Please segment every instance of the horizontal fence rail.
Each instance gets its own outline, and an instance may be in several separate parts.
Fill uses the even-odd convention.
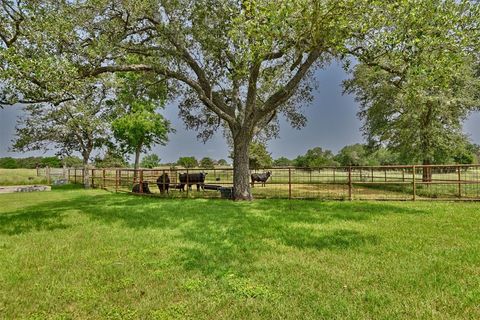
[[[349,200],[480,200],[480,165],[418,165],[414,166],[368,166],[304,168],[268,168],[250,171],[254,173],[272,173],[265,184],[258,182],[252,183],[252,193],[255,198],[316,199]],[[233,168],[203,169],[142,169],[138,170],[119,168],[110,169],[88,169],[89,184],[95,188],[102,188],[118,192],[130,192],[167,197],[191,197],[212,198],[229,197],[233,187]],[[73,183],[83,183],[86,169],[68,169],[68,180]],[[198,178],[204,174],[204,180]],[[183,181],[180,174],[184,174]]]

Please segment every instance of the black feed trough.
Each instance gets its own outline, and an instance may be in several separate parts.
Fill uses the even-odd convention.
[[[204,187],[205,190],[212,190],[219,191],[219,189],[223,186],[215,185],[209,185],[205,184]]]
[[[207,190],[211,190],[220,191],[221,195],[221,198],[229,199],[233,199],[233,187],[225,187],[218,185],[204,185],[204,189]]]

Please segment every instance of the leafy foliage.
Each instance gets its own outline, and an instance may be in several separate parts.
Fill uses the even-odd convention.
[[[222,166],[227,166],[228,164],[228,162],[224,159],[220,159],[217,161],[217,165]]]
[[[205,157],[201,159],[199,165],[201,168],[208,169],[213,169],[215,164],[213,160],[209,157]]]
[[[294,161],[289,159],[285,157],[279,157],[273,161],[273,166],[281,167],[285,167],[294,165]]]
[[[333,166],[338,165],[334,158],[334,154],[329,150],[324,150],[320,147],[315,147],[315,148],[307,150],[306,154],[297,157],[294,161],[296,167],[302,168],[306,168],[310,169],[323,166]]]
[[[355,144],[346,146],[340,150],[338,154],[335,156],[335,160],[342,166],[370,166],[391,165],[400,164],[398,154],[395,153],[383,147],[380,147],[372,150],[368,145],[360,144]]]
[[[451,155],[460,152],[465,146],[467,139],[462,133],[462,122],[471,110],[479,106],[478,94],[480,87],[480,80],[475,70],[476,53],[473,39],[479,35],[472,31],[479,21],[479,6],[469,1],[439,1],[431,0],[422,2],[417,5],[401,5],[394,2],[385,5],[388,10],[372,10],[373,20],[383,27],[365,35],[365,40],[352,44],[352,52],[360,62],[353,69],[353,78],[345,83],[347,92],[354,93],[361,105],[359,116],[364,122],[363,130],[371,145],[383,143],[400,154],[402,162],[421,162],[425,164],[442,163],[448,161]]]
[[[139,168],[140,153],[149,151],[154,144],[165,145],[168,140],[168,133],[172,131],[170,124],[162,115],[156,112],[159,107],[163,105],[165,95],[164,86],[156,84],[152,79],[146,79],[141,77],[141,75],[132,73],[124,73],[118,77],[116,97],[113,103],[118,107],[121,113],[112,123],[112,129],[116,140],[118,141],[124,153],[135,153],[135,168]]]
[[[111,147],[110,148],[109,147],[103,156],[104,157],[97,156],[94,160],[95,167],[102,168],[120,168],[128,166],[128,163],[123,156],[122,153],[115,149]]]
[[[184,167],[185,168],[191,168],[196,167],[198,166],[198,162],[196,158],[194,156],[191,156],[187,157],[180,157],[177,162],[177,164]]]
[[[63,166],[63,162],[68,167],[74,167],[82,164],[82,160],[77,157],[66,157],[63,159],[54,156],[52,157],[34,157],[18,158],[8,157],[0,158],[0,168],[11,169],[21,168],[28,169],[34,169],[38,166],[39,167],[44,167],[48,166],[52,168],[59,168]]]
[[[77,100],[68,101],[57,105],[49,103],[41,104],[32,104],[24,106],[24,114],[18,122],[16,129],[16,135],[12,146],[13,150],[25,152],[25,151],[45,150],[55,149],[60,155],[67,156],[76,152],[80,153],[84,164],[88,163],[93,150],[101,148],[110,142],[110,122],[115,110],[107,104],[108,89],[104,84],[100,83],[95,86],[84,87],[82,95],[77,97]]]
[[[142,159],[140,166],[144,168],[154,168],[160,166],[160,161],[161,159],[155,154],[151,154],[144,156]]]
[[[250,149],[249,164],[250,168],[254,169],[267,168],[272,166],[273,161],[271,155],[268,151],[265,144],[258,142],[252,142],[250,145]]]

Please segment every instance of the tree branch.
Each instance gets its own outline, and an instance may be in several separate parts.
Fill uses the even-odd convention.
[[[154,72],[179,81],[187,85],[197,92],[199,98],[209,109],[218,114],[219,117],[228,122],[234,123],[235,119],[223,109],[218,107],[211,98],[206,95],[203,89],[199,84],[199,83],[187,77],[180,73],[172,71],[168,69],[144,64],[134,64],[132,65],[110,66],[99,67],[89,71],[83,71],[80,76],[83,78],[97,76],[103,73],[128,72]]]
[[[300,82],[314,62],[319,58],[321,54],[321,50],[317,48],[309,54],[307,58],[301,65],[298,69],[294,76],[288,81],[288,83],[278,90],[266,100],[264,106],[257,114],[256,120],[259,120],[268,115],[272,112],[280,105],[286,102],[294,93],[298,86]]]

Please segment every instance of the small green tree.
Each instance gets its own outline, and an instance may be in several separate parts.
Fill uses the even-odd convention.
[[[209,157],[205,157],[200,160],[200,167],[206,169],[213,169],[214,167],[214,161]]]
[[[56,156],[52,156],[50,157],[46,157],[42,158],[40,165],[45,167],[46,166],[53,168],[60,168],[64,165],[62,165],[62,161]]]
[[[384,147],[380,147],[369,154],[368,159],[368,165],[396,165],[401,164],[399,154],[391,150]],[[405,164],[407,163],[402,163]]]
[[[191,157],[181,157],[178,159],[177,164],[186,168],[191,168],[196,167],[198,166],[198,162],[196,158],[193,156],[189,156]]]
[[[128,163],[120,151],[114,148],[114,146],[113,145],[108,148],[103,157],[98,156],[94,159],[94,163],[96,167],[101,168],[120,168],[127,167]]]
[[[217,161],[217,165],[220,166],[228,166],[228,162],[224,159],[220,159]]]
[[[335,160],[339,162],[340,165],[345,166],[364,166],[369,164],[367,151],[364,145],[360,144],[356,144],[347,146],[341,149],[335,158]]]
[[[154,168],[160,166],[160,161],[161,159],[155,154],[152,154],[144,156],[141,162],[141,167],[146,168]]]
[[[170,123],[161,115],[156,112],[159,107],[163,106],[165,94],[165,88],[157,84],[154,80],[136,73],[126,73],[117,78],[119,88],[115,102],[124,112],[112,122],[112,127],[115,138],[120,144],[121,149],[126,153],[134,153],[134,166],[135,172],[134,176],[136,179],[140,161],[140,154],[149,150],[156,144],[165,145],[168,140],[168,133],[173,131],[170,126]]]
[[[277,167],[281,167],[292,166],[294,163],[294,161],[289,159],[285,157],[280,157],[276,159],[275,159],[273,163],[273,165]]]
[[[73,156],[67,156],[63,158],[62,161],[67,167],[82,167],[83,165],[83,161],[79,157]]]
[[[260,142],[252,142],[249,147],[250,152],[249,157],[249,167],[253,169],[267,168],[272,166],[273,162],[271,155],[268,151],[265,144]]]
[[[320,147],[316,147],[308,150],[305,155],[297,157],[294,161],[296,167],[303,168],[311,169],[320,167],[325,166],[334,166],[338,165],[334,158],[334,154],[329,150],[324,150]]]

